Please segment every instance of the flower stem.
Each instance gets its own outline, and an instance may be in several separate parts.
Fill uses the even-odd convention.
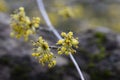
[[[58,47],[56,46],[49,46],[49,48],[54,49],[58,49]]]
[[[44,5],[43,1],[41,0],[37,0],[38,7],[41,13],[41,14],[47,25],[58,39],[62,39],[62,38],[58,32],[53,26],[50,21],[45,8]],[[85,80],[81,71],[78,64],[77,63],[75,59],[71,53],[69,54],[71,55],[69,55],[77,70],[80,76],[81,80]]]

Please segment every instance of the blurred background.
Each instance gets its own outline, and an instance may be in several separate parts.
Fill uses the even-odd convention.
[[[119,20],[120,22],[120,17],[119,19],[120,14],[119,7],[120,7],[119,3],[120,1],[118,0],[68,0],[44,0],[45,6],[46,8],[51,21],[55,27],[56,27],[61,30],[73,30],[78,32],[89,29],[99,27],[101,26],[110,28],[115,31],[119,32],[120,31],[119,27],[120,25]],[[0,11],[5,13],[7,14],[11,14],[14,10],[19,8],[21,6],[25,7],[25,9],[27,13],[27,15],[32,17],[33,16],[39,16],[41,17],[35,0],[26,0],[28,1],[21,0],[17,1],[15,0],[9,1],[11,0],[1,0],[0,6],[1,5]],[[72,16],[65,18],[61,13],[61,15],[58,13],[66,8],[69,8],[69,12],[71,12]],[[66,27],[68,28],[65,28]]]
[[[77,53],[74,56],[80,67],[84,75],[85,79],[86,80],[120,80],[120,75],[119,77],[120,71],[120,25],[120,0],[43,0],[46,9],[50,19],[55,28],[60,32],[64,31],[67,32],[72,31],[76,34],[74,35],[79,38],[79,43],[80,41],[79,48],[77,49]],[[24,40],[22,39],[18,40],[9,36],[11,30],[10,27],[10,16],[13,12],[14,11],[20,7],[24,7],[26,12],[26,15],[30,17],[37,17],[37,16],[41,18],[41,26],[47,27],[38,9],[37,5],[36,0],[0,0],[0,80],[80,80],[77,72],[73,64],[69,58],[69,57],[62,55],[64,56],[58,56],[55,50],[52,51],[57,55],[56,61],[57,59],[57,64],[54,68],[50,69],[46,67],[47,66],[43,67],[32,57],[31,56],[32,51],[31,48],[32,48],[31,43],[24,42]],[[51,32],[47,31],[37,31],[37,36],[41,35],[48,41],[50,45],[54,45],[57,40],[53,34]]]

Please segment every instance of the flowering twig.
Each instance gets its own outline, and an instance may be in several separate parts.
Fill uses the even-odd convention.
[[[47,25],[58,39],[62,39],[62,38],[55,28],[53,26],[50,21],[44,6],[44,4],[42,0],[37,0],[37,3],[42,16],[45,21]],[[69,55],[77,70],[81,78],[81,80],[85,80],[81,71],[79,67],[79,66],[71,53]]]

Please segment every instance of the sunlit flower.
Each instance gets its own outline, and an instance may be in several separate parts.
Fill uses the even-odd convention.
[[[72,48],[75,47],[77,48],[79,43],[78,40],[78,39],[73,37],[73,32],[69,32],[67,35],[64,31],[63,33],[62,31],[61,36],[64,38],[60,40],[57,42],[57,45],[61,45],[60,46],[58,49],[58,54],[66,54],[67,55],[71,53],[75,53],[76,51]]]
[[[44,65],[48,65],[49,68],[50,66],[50,68],[56,65],[56,62],[54,58],[55,58],[55,57],[52,52],[51,52],[47,42],[41,37],[39,37],[38,41],[34,42],[33,41],[33,46],[36,48],[33,48],[34,52],[32,53],[32,57],[33,55],[44,67]]]
[[[35,33],[35,29],[39,27],[40,22],[40,18],[38,17],[34,17],[31,21],[30,18],[27,16],[26,15],[23,7],[20,7],[18,11],[17,9],[14,14],[11,15],[11,24],[10,24],[12,29],[11,36],[14,37],[19,38],[23,37],[27,42],[29,35],[30,35]]]
[[[59,12],[57,13],[65,18],[74,18],[75,14],[74,16],[74,13],[71,8],[67,7],[65,7],[65,8],[59,11]]]

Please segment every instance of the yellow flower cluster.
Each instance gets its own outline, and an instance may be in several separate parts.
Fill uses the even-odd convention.
[[[34,52],[33,54],[32,52],[32,56],[36,57],[36,59],[38,59],[40,63],[44,66],[46,64],[47,64],[49,68],[54,67],[56,65],[56,61],[53,59],[55,58],[52,52],[51,52],[47,42],[41,37],[39,37],[38,41],[34,42],[33,41],[33,46],[36,48],[33,48]]]
[[[65,18],[74,18],[75,15],[74,14],[71,8],[68,7],[64,8],[64,9],[59,11],[58,14],[64,17]]]
[[[11,25],[12,29],[11,36],[14,37],[19,38],[23,37],[25,40],[26,42],[28,39],[29,35],[34,34],[35,33],[35,29],[39,27],[40,22],[40,18],[38,17],[33,17],[32,20],[28,19],[30,18],[26,16],[25,12],[23,7],[20,7],[18,11],[17,9],[13,15],[11,15]]]
[[[77,48],[79,43],[77,37],[76,40],[73,36],[73,32],[69,32],[67,35],[64,31],[63,33],[62,31],[61,36],[64,38],[60,40],[56,43],[59,45],[60,45],[62,46],[58,48],[58,54],[66,54],[67,55],[71,53],[75,53],[76,51],[72,48],[75,47]]]

